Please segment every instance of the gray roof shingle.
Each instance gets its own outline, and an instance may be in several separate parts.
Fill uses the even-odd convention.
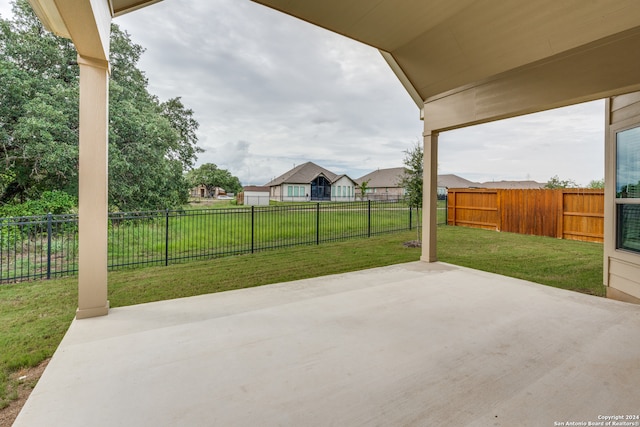
[[[339,176],[334,173],[311,162],[307,162],[295,167],[269,182],[264,186],[277,186],[285,183],[292,184],[308,184],[321,174],[325,176],[330,182],[334,182]]]
[[[402,186],[401,183],[402,178],[406,170],[404,167],[396,167],[398,168],[379,169],[361,177],[355,180],[358,185],[361,185],[363,181],[368,181],[368,188],[398,188]]]

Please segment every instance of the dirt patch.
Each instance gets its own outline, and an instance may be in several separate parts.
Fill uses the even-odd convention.
[[[6,407],[0,410],[0,427],[9,427],[12,425],[43,372],[51,359],[47,359],[35,367],[22,369],[12,374],[10,377],[11,386],[15,386],[18,395],[17,399],[13,401]]]
[[[420,248],[421,246],[421,242],[416,240],[411,240],[413,241],[410,241],[403,243],[403,246],[413,248]]]

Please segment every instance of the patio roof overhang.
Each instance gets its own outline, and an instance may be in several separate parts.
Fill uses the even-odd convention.
[[[606,0],[595,2],[585,2],[581,0],[556,0],[492,2],[477,0],[383,0],[372,2],[368,0],[307,2],[284,0],[252,0],[379,49],[418,106],[425,109],[430,128],[441,130],[538,111],[619,94],[639,89],[640,56],[631,53],[640,50],[640,2],[633,0]]]
[[[34,11],[45,27],[50,31],[59,36],[72,39],[79,54],[84,57],[107,61],[109,53],[110,21],[112,17],[122,15],[160,1],[162,0],[90,0],[86,1],[68,0],[29,0]]]

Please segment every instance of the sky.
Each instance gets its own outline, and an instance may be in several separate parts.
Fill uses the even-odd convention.
[[[403,166],[405,151],[422,142],[423,123],[419,118],[419,110],[377,50],[246,0],[167,0],[115,19],[115,23],[130,34],[133,41],[146,49],[139,64],[149,80],[148,90],[162,101],[179,96],[200,124],[197,135],[202,149],[196,164],[213,163],[239,177],[243,185],[261,185],[301,163],[312,161],[338,174],[346,174],[355,179],[377,169]],[[585,185],[604,176],[604,100],[442,133],[439,139],[439,174],[455,174],[472,181],[531,180],[545,182],[555,175]],[[0,0],[0,16],[10,17],[10,0]]]

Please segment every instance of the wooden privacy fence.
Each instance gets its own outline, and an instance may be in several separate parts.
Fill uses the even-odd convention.
[[[525,189],[521,190],[485,189],[448,189],[447,224],[526,234],[602,243],[604,236],[604,191],[584,189]]]

